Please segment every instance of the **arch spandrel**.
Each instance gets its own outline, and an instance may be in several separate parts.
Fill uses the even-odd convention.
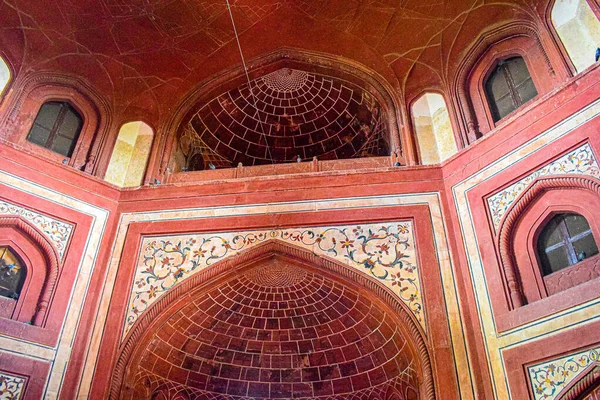
[[[32,225],[48,240],[51,246],[57,253],[58,258],[62,261],[64,257],[74,230],[74,225],[59,220],[9,202],[0,200],[0,216],[8,218],[20,218]]]
[[[144,237],[142,241],[124,323],[122,338],[126,336],[142,314],[171,289],[204,269],[263,243],[274,240],[306,250],[318,256],[334,260],[350,267],[364,275],[381,283],[391,291],[410,311],[423,330],[426,326],[412,220],[374,224],[280,229],[267,229],[255,231],[174,235],[161,237]]]
[[[218,398],[227,399],[266,398],[289,398],[386,398],[390,391],[409,398],[435,398],[428,350],[419,327],[405,305],[382,284],[350,267],[281,241],[270,239],[239,255],[217,263],[177,285],[145,312],[135,324],[120,348],[120,354],[112,379],[110,399],[158,398],[184,394],[190,398]],[[171,371],[170,355],[182,358],[177,370]],[[345,389],[340,386],[346,377],[348,381]],[[354,387],[364,382],[364,387]]]
[[[541,168],[533,172],[507,187],[489,197],[487,200],[490,216],[495,231],[498,232],[500,227],[512,205],[525,191],[529,189],[534,181],[539,178],[562,175],[587,176],[598,179],[600,176],[600,165],[589,143],[583,145],[567,153]]]

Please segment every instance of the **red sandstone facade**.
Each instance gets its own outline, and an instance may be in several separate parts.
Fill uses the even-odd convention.
[[[0,393],[22,399],[400,399],[598,399],[600,379],[600,254],[544,277],[536,242],[550,218],[564,212],[585,216],[594,237],[600,241],[600,65],[578,72],[550,19],[554,1],[468,3],[460,0],[437,4],[371,7],[329,2],[248,1],[233,8],[251,79],[257,80],[284,67],[327,77],[313,96],[330,105],[305,111],[299,99],[293,117],[264,123],[282,128],[262,143],[264,130],[221,100],[246,83],[226,8],[217,2],[154,1],[152,7],[134,2],[72,2],[57,0],[52,5],[22,1],[0,3],[0,53],[12,75],[0,99],[0,246],[12,249],[28,272],[17,300],[0,296]],[[440,164],[423,166],[410,110],[416,99],[427,92],[444,96],[458,152]],[[104,181],[122,124],[143,121],[155,132],[141,187],[123,189]],[[524,58],[539,95],[498,122],[494,122],[484,84],[499,61],[516,56]],[[42,105],[49,101],[70,102],[85,122],[69,158],[29,142],[27,137]],[[201,155],[219,168],[189,172],[179,159],[186,127],[200,114],[219,121],[202,135],[211,136]],[[342,126],[346,114],[381,123],[387,136],[362,153],[372,136],[360,137],[368,123]],[[343,93],[343,85],[370,93],[369,110],[351,93]],[[597,0],[586,0],[595,17],[600,17]],[[301,132],[296,116],[312,126]],[[288,98],[271,96],[283,109]],[[225,127],[239,136],[226,137]]]

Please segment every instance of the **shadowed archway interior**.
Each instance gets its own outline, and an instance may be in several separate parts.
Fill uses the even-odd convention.
[[[273,255],[237,273],[231,274],[214,285],[187,292],[185,301],[179,301],[161,312],[160,322],[140,342],[129,365],[120,399],[280,399],[284,398],[321,399],[418,399],[421,369],[413,344],[390,308],[373,295],[348,282],[313,269],[286,256]]]

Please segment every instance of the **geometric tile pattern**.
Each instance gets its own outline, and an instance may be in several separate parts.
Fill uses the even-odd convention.
[[[256,165],[277,162],[296,162],[298,157],[307,161],[316,156],[322,160],[389,155],[386,131],[381,106],[367,91],[347,81],[310,72],[284,68],[254,80],[251,84],[252,95],[247,84],[223,94],[203,105],[191,119],[186,128],[196,133],[201,146],[212,150],[234,166],[241,162],[245,165]],[[191,156],[196,153],[195,149],[181,149]]]
[[[582,175],[590,176],[596,178],[600,178],[600,168],[597,160],[589,144],[587,143],[552,162],[492,196],[488,200],[488,204],[494,228],[497,231],[504,215],[520,194],[522,194],[533,181],[539,177],[565,174]]]
[[[274,239],[309,250],[317,255],[330,258],[354,268],[380,281],[394,292],[409,308],[425,330],[425,324],[412,221],[399,221],[374,224],[341,226],[296,228],[222,233],[191,234],[161,237],[145,237],[142,241],[123,331],[123,338],[143,312],[174,286],[215,263],[261,243]]]
[[[545,363],[536,365],[528,368],[529,377],[532,385],[535,400],[554,400],[559,393],[585,371],[586,368],[593,363],[600,361],[600,348],[595,348],[570,355]]]
[[[175,312],[154,332],[150,343],[132,369],[137,367],[135,381],[154,381],[149,390],[156,394],[174,392],[171,386],[161,388],[159,381],[167,381],[191,391],[195,399],[306,398],[371,399],[378,398],[396,386],[404,393],[417,387],[415,356],[389,310],[375,303],[366,292],[331,279],[282,259],[274,259],[213,286],[203,293],[192,295],[186,304]]]
[[[8,374],[9,373],[0,372],[0,400],[19,400],[23,394],[23,390],[27,381],[26,378],[16,376]]]
[[[0,200],[0,215],[12,215],[22,217],[40,230],[55,247],[61,259],[63,258],[73,230],[74,225],[61,221],[16,205]]]

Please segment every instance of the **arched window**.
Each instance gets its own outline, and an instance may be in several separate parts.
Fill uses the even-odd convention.
[[[488,78],[485,83],[485,91],[494,122],[497,122],[524,104],[537,96],[538,92],[523,57],[517,56],[499,62]]]
[[[416,136],[419,148],[420,160],[422,164],[437,164],[445,160],[453,155],[458,151],[448,111],[443,96],[436,93],[424,93],[413,105],[411,111]]]
[[[11,75],[10,70],[7,64],[1,56],[0,58],[0,96],[3,94],[11,79]]]
[[[39,112],[27,137],[27,141],[46,148],[67,157],[71,157],[73,152],[83,125],[83,120],[79,113],[67,102],[51,101],[43,104]]]
[[[26,270],[24,266],[17,256],[6,246],[0,247],[0,296],[14,300],[18,300],[26,277]]]
[[[600,45],[600,22],[589,5],[587,0],[556,0],[551,12],[551,19],[555,29],[565,49],[577,72],[581,72],[595,63],[595,58],[596,50]]]
[[[560,214],[553,217],[546,225],[539,236],[537,245],[539,258],[544,276],[546,276],[582,261],[587,258],[592,256],[598,254],[598,248],[593,236],[592,231],[586,219],[582,215],[570,213],[568,214]]]
[[[151,127],[141,121],[124,124],[121,128],[116,142],[113,151],[108,168],[105,175],[105,180],[120,187],[133,187],[141,185],[144,177],[153,139],[153,131]]]

